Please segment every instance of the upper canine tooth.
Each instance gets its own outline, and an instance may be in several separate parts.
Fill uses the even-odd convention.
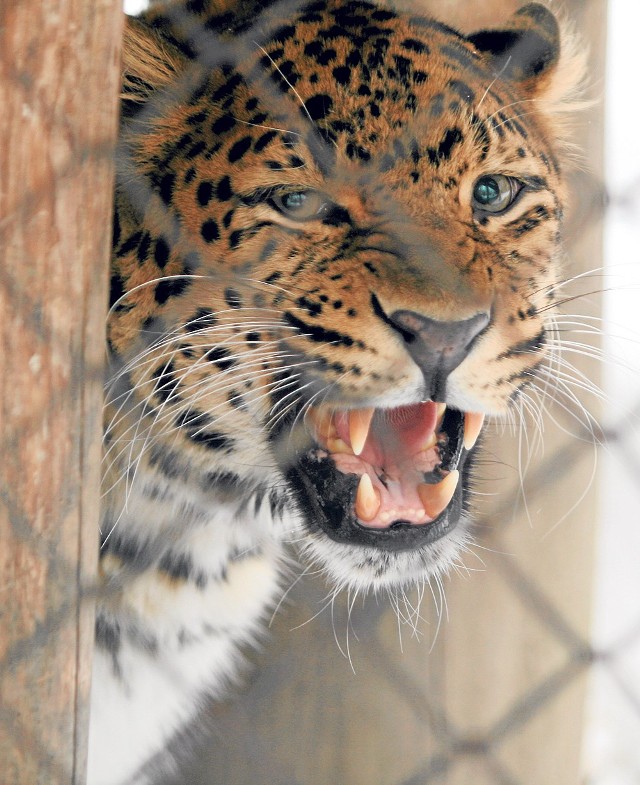
[[[444,415],[446,411],[446,403],[436,403],[436,418],[435,431],[437,432],[441,425],[444,418]]]
[[[371,521],[377,514],[380,508],[381,503],[379,493],[373,486],[372,481],[369,475],[365,473],[361,476],[357,490],[355,505],[355,511],[358,517],[364,521]]]
[[[465,414],[463,438],[463,442],[464,448],[468,451],[472,449],[476,442],[483,425],[485,415],[483,413],[467,412]]]
[[[424,510],[429,518],[434,519],[447,507],[454,495],[460,476],[458,470],[452,470],[442,481],[436,484],[431,484],[423,483],[418,486],[418,493],[422,502]]]
[[[349,411],[349,436],[353,452],[357,457],[361,454],[367,439],[371,423],[375,409],[369,406],[368,408],[353,410]]]

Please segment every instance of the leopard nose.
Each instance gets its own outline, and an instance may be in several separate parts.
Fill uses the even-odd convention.
[[[490,313],[480,312],[468,319],[459,321],[439,321],[410,310],[398,310],[391,314],[388,321],[403,338],[407,351],[423,373],[425,379],[427,395],[433,400],[445,401],[446,384],[449,374],[463,362],[470,352],[478,338],[487,327],[490,321]]]

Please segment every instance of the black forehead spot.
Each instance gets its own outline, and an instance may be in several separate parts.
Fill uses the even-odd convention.
[[[406,79],[408,76],[412,65],[412,61],[404,56],[398,55],[394,55],[393,59],[399,74],[401,78]]]
[[[200,111],[196,113],[188,116],[186,119],[187,124],[194,126],[199,125],[207,119],[207,113],[203,111]]]
[[[207,220],[202,224],[201,229],[201,234],[204,240],[208,243],[212,242],[219,239],[219,228],[217,222],[212,218]]]
[[[350,38],[349,32],[344,28],[337,25],[333,25],[329,28],[323,28],[318,31],[318,36],[325,40],[330,40],[342,37],[343,38]]]
[[[415,52],[419,54],[429,54],[430,50],[428,46],[423,42],[417,39],[411,38],[407,38],[402,41],[400,45],[404,48],[411,51]]]
[[[206,148],[206,143],[201,140],[195,144],[186,152],[185,157],[190,160],[191,160],[199,156]]]
[[[263,150],[271,141],[277,137],[278,133],[274,130],[270,130],[260,136],[256,141],[253,148],[255,152],[259,152]]]
[[[213,183],[209,181],[202,181],[198,186],[196,196],[198,203],[203,207],[207,206],[211,200],[213,196]]]
[[[426,151],[430,161],[437,166],[444,160],[448,160],[451,156],[452,150],[454,146],[461,143],[464,137],[460,129],[454,128],[446,131],[440,143],[437,148],[428,148]]]
[[[271,49],[268,53],[263,56],[260,61],[261,65],[266,69],[271,69],[274,65],[274,61],[279,59],[284,56],[285,48],[280,47],[275,49]]]
[[[267,113],[259,112],[249,119],[249,123],[255,125],[261,125],[268,117]]]
[[[165,303],[170,297],[177,296],[183,293],[190,286],[190,281],[183,278],[177,278],[173,279],[164,279],[157,284],[154,292],[154,296],[157,303],[161,305]]]
[[[272,34],[272,38],[274,41],[285,42],[290,39],[294,38],[296,33],[296,28],[292,25],[287,25],[278,29]]]
[[[315,13],[308,13],[303,15],[299,18],[302,23],[322,22],[323,21],[321,16]]]
[[[301,112],[308,115],[314,121],[320,120],[327,116],[331,111],[333,104],[332,98],[326,94],[316,94],[307,100],[304,104],[304,109],[301,108]]]
[[[321,64],[325,65],[326,64],[337,57],[337,53],[335,49],[326,49],[320,41],[315,40],[305,45],[304,51],[305,55],[314,59]]]
[[[238,73],[234,73],[227,81],[216,90],[215,90],[211,96],[212,102],[218,102],[227,97],[233,94],[237,87],[244,81],[242,76]]]
[[[221,201],[228,201],[231,197],[233,192],[231,187],[230,180],[229,176],[225,175],[221,179],[218,184],[216,191],[217,198]]]
[[[228,114],[221,115],[221,117],[214,121],[211,127],[214,134],[219,134],[224,133],[232,129],[236,124],[236,120],[232,115]]]
[[[165,267],[169,259],[170,253],[170,249],[168,243],[163,237],[159,237],[156,241],[154,252],[154,260],[157,266],[161,268],[161,269]]]
[[[365,161],[369,161],[371,159],[371,155],[369,151],[365,148],[352,142],[349,142],[346,147],[346,152],[347,156],[351,159],[357,159]]]
[[[250,136],[246,136],[233,144],[228,153],[228,159],[230,163],[234,163],[242,159],[253,143],[253,138]]]
[[[287,92],[290,88],[294,87],[300,79],[300,77],[292,60],[287,60],[280,65],[277,70],[273,71],[271,74],[271,79],[277,85],[281,92]]]
[[[350,81],[351,77],[351,69],[347,66],[340,66],[335,68],[334,68],[332,72],[333,76],[338,83],[344,86],[348,85]]]
[[[168,173],[161,177],[159,185],[160,196],[165,204],[169,205],[172,201],[175,184],[175,173]]]
[[[146,260],[149,250],[151,242],[151,237],[149,233],[145,232],[143,234],[137,249],[137,254],[138,260],[141,264]]]

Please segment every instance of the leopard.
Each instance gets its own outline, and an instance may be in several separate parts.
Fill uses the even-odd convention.
[[[281,598],[287,573],[297,563],[319,570],[333,589],[389,594],[448,572],[472,536],[474,467],[487,418],[503,420],[549,360],[549,332],[563,258],[562,226],[569,193],[564,169],[585,58],[567,26],[542,3],[525,4],[499,26],[464,34],[422,12],[359,0],[181,0],[156,6],[126,21],[122,61],[121,120],[114,201],[99,574],[89,740],[89,785],[150,784],[171,740],[194,720],[205,698],[224,697],[246,668],[246,652],[260,644],[266,618]]]

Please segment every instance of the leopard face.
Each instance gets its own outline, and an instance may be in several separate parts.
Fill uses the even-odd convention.
[[[553,304],[565,193],[555,145],[558,129],[555,119],[562,50],[556,19],[542,5],[526,5],[502,28],[465,37],[439,23],[357,1],[322,0],[282,12],[279,6],[216,7],[194,1],[131,23],[127,37],[122,166],[116,200],[110,346],[116,368],[107,419],[109,508],[121,505],[134,475],[150,495],[181,487],[183,500],[198,495],[234,506],[235,521],[267,504],[274,519],[289,509],[297,522],[282,524],[282,536],[290,538],[338,582],[363,587],[413,582],[447,565],[467,536],[471,467],[484,415],[501,417],[545,359],[547,318]]]

